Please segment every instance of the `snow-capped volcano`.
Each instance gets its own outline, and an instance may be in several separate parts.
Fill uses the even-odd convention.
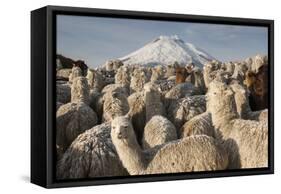
[[[119,58],[124,64],[136,64],[148,66],[152,66],[160,64],[163,65],[173,64],[176,60],[180,64],[187,64],[192,62],[200,68],[207,62],[216,59],[201,49],[197,47],[190,43],[186,43],[177,36],[161,36],[156,39],[150,42],[141,48],[126,56]]]

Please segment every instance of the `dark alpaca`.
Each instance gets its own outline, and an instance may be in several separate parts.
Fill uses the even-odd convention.
[[[186,68],[184,67],[177,67],[176,70],[176,84],[184,83],[186,79],[189,75],[189,74]]]
[[[249,101],[251,109],[254,111],[262,110],[268,108],[268,65],[263,65],[258,69],[257,73],[250,71],[246,72],[246,77],[244,83],[246,85],[250,92]]]

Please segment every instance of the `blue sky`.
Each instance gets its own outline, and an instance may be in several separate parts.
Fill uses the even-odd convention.
[[[256,27],[244,26],[191,23],[144,20],[92,17],[59,15],[57,18],[57,53],[61,54],[74,59],[83,59],[90,67],[95,67],[102,64],[107,60],[122,57],[140,48],[161,35],[169,35],[167,36],[177,35],[184,41],[189,42],[202,49],[214,57],[222,61],[226,61],[243,59],[258,54],[267,54],[268,44],[267,27]]]

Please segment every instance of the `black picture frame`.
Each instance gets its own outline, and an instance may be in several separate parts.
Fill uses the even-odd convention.
[[[31,12],[31,182],[38,185],[48,188],[80,186],[113,184],[176,180],[236,176],[249,175],[270,174],[274,174],[274,20],[269,20],[206,16],[177,14],[116,10],[87,8],[51,6],[47,6]],[[97,178],[59,181],[55,179],[55,120],[55,91],[56,93],[55,76],[56,36],[56,14],[87,16],[111,17],[116,18],[126,18],[152,20],[204,23],[219,24],[229,24],[251,26],[263,26],[268,28],[268,45],[269,77],[269,93],[270,97],[269,106],[269,159],[268,168],[229,170],[210,172],[200,172],[154,175],[118,177]]]

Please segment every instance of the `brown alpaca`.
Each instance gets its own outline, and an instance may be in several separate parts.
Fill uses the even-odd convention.
[[[258,69],[257,73],[251,72],[253,71],[248,71],[245,78],[244,83],[246,85],[250,92],[249,100],[250,106],[253,111],[262,110],[268,108],[268,67],[267,65],[263,65]]]
[[[188,70],[184,67],[177,67],[176,70],[176,84],[184,83],[189,74],[187,71]]]

